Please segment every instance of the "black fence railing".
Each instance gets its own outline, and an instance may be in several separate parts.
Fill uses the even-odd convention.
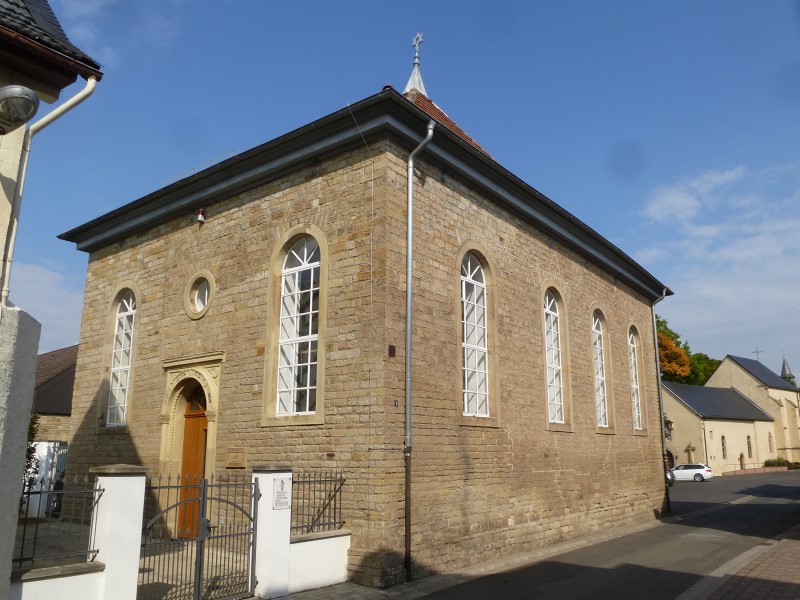
[[[46,479],[38,480],[27,485],[21,497],[12,563],[13,567],[26,567],[45,566],[84,562],[93,558],[98,553],[91,545],[91,525],[93,509],[103,489],[95,489],[95,481],[87,476],[80,478],[76,476],[66,482],[62,477],[54,481]]]
[[[344,484],[346,480],[342,472],[328,471],[313,471],[301,473],[295,473],[293,477],[291,534],[302,534],[340,529],[345,524],[342,515],[342,495]]]
[[[255,584],[253,553],[256,542],[257,499],[260,495],[257,483],[248,472],[222,472],[207,479],[200,476],[165,476],[147,480],[139,567],[138,600],[174,600],[202,598],[206,600],[244,598],[252,598]]]

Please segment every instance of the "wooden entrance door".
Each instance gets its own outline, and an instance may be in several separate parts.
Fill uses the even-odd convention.
[[[198,384],[192,391],[186,402],[186,408],[184,416],[184,431],[181,470],[181,481],[183,485],[181,489],[180,500],[185,503],[181,505],[178,516],[179,538],[195,538],[197,534],[198,511],[199,507],[200,483],[205,476],[205,465],[208,423],[206,415],[206,400],[203,388]]]

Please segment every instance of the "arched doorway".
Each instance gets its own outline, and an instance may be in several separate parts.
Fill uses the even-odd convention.
[[[667,467],[671,469],[675,466],[675,458],[673,454],[670,450],[667,450]]]
[[[179,538],[194,538],[197,534],[197,528],[199,501],[191,501],[200,497],[200,482],[205,476],[208,423],[206,412],[207,405],[206,396],[202,385],[197,381],[184,387],[183,394],[185,402],[182,452],[181,459],[181,481],[183,485],[180,495],[181,505],[178,516]]]

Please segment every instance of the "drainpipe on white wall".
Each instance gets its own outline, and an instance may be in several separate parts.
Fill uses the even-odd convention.
[[[20,209],[23,194],[32,137],[89,97],[95,90],[97,79],[91,75],[87,80],[84,88],[74,96],[42,118],[29,126],[24,135],[16,187],[3,254],[2,269],[0,273],[0,282],[2,282],[2,290],[0,294],[0,306],[6,307],[9,293],[10,272],[12,263]]]
[[[416,156],[432,139],[435,125],[435,121],[431,120],[428,124],[426,136],[416,149],[409,155],[407,167],[407,244],[406,307],[405,362],[405,431],[404,448],[405,470],[405,571],[407,580],[411,580],[411,450],[412,446],[411,417],[412,380],[411,376],[412,354],[412,309],[413,287],[413,190],[414,160]]]
[[[667,512],[671,512],[671,503],[669,493],[669,487],[666,481],[667,458],[666,437],[664,407],[661,380],[660,360],[659,355],[657,326],[655,309],[655,305],[664,299],[667,293],[667,289],[665,287],[660,297],[653,302],[652,307],[652,322],[654,339],[655,359],[657,374],[657,386],[660,411],[661,425],[662,457],[662,463],[664,474],[663,478],[666,497],[666,506]]]

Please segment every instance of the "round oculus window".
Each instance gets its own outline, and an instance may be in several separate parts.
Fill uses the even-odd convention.
[[[194,282],[192,294],[192,300],[195,311],[199,312],[204,310],[208,304],[210,296],[210,284],[207,278],[201,277]]]
[[[198,319],[204,316],[213,300],[215,293],[215,282],[213,276],[210,272],[204,270],[192,277],[184,292],[184,305],[187,315],[193,319]]]

